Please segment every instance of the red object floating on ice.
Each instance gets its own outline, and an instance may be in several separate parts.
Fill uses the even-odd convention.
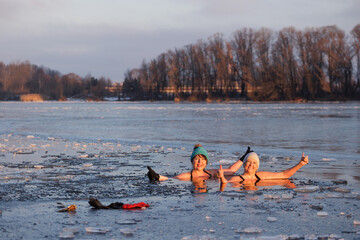
[[[134,209],[146,207],[149,207],[150,205],[143,202],[139,202],[141,203],[129,204],[125,204],[121,207],[124,209]]]

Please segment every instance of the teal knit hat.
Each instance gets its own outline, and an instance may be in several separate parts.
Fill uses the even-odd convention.
[[[205,156],[207,162],[208,164],[208,159],[209,159],[207,151],[200,145],[201,146],[196,146],[195,144],[195,147],[193,151],[190,159],[191,161],[192,163],[192,161],[195,156],[200,154],[201,155]]]

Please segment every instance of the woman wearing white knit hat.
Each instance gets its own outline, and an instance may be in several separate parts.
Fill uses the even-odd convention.
[[[229,179],[229,182],[242,182],[246,180],[255,181],[257,182],[261,180],[282,179],[287,179],[297,172],[300,168],[308,163],[308,157],[303,154],[299,163],[292,167],[284,171],[278,172],[258,171],[260,163],[258,155],[254,152],[247,155],[243,163],[244,169],[244,173],[238,176],[234,176]],[[223,183],[228,181],[223,177],[220,178]]]

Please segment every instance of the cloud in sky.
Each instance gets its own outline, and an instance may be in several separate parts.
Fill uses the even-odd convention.
[[[301,30],[307,27],[317,27],[329,25],[335,25],[347,32],[360,22],[358,15],[360,4],[359,0],[251,0],[181,0],[102,0],[0,0],[0,46],[1,60],[5,63],[18,60],[22,61],[27,60],[34,64],[46,66],[65,74],[71,72],[84,76],[89,73],[97,77],[103,76],[108,77],[115,81],[122,81],[124,73],[127,69],[139,67],[143,59],[149,60],[170,49],[179,48],[202,39],[206,39],[211,35],[218,32],[225,34],[225,38],[230,37],[233,32],[244,27],[250,27],[256,29],[265,27],[276,30],[291,26]]]

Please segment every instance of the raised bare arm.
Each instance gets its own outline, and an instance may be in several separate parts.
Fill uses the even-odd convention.
[[[259,178],[262,179],[285,179],[289,178],[293,175],[302,167],[307,164],[308,164],[308,156],[305,156],[303,152],[301,159],[299,163],[292,167],[284,171],[280,172],[274,172],[260,171],[256,173]]]

